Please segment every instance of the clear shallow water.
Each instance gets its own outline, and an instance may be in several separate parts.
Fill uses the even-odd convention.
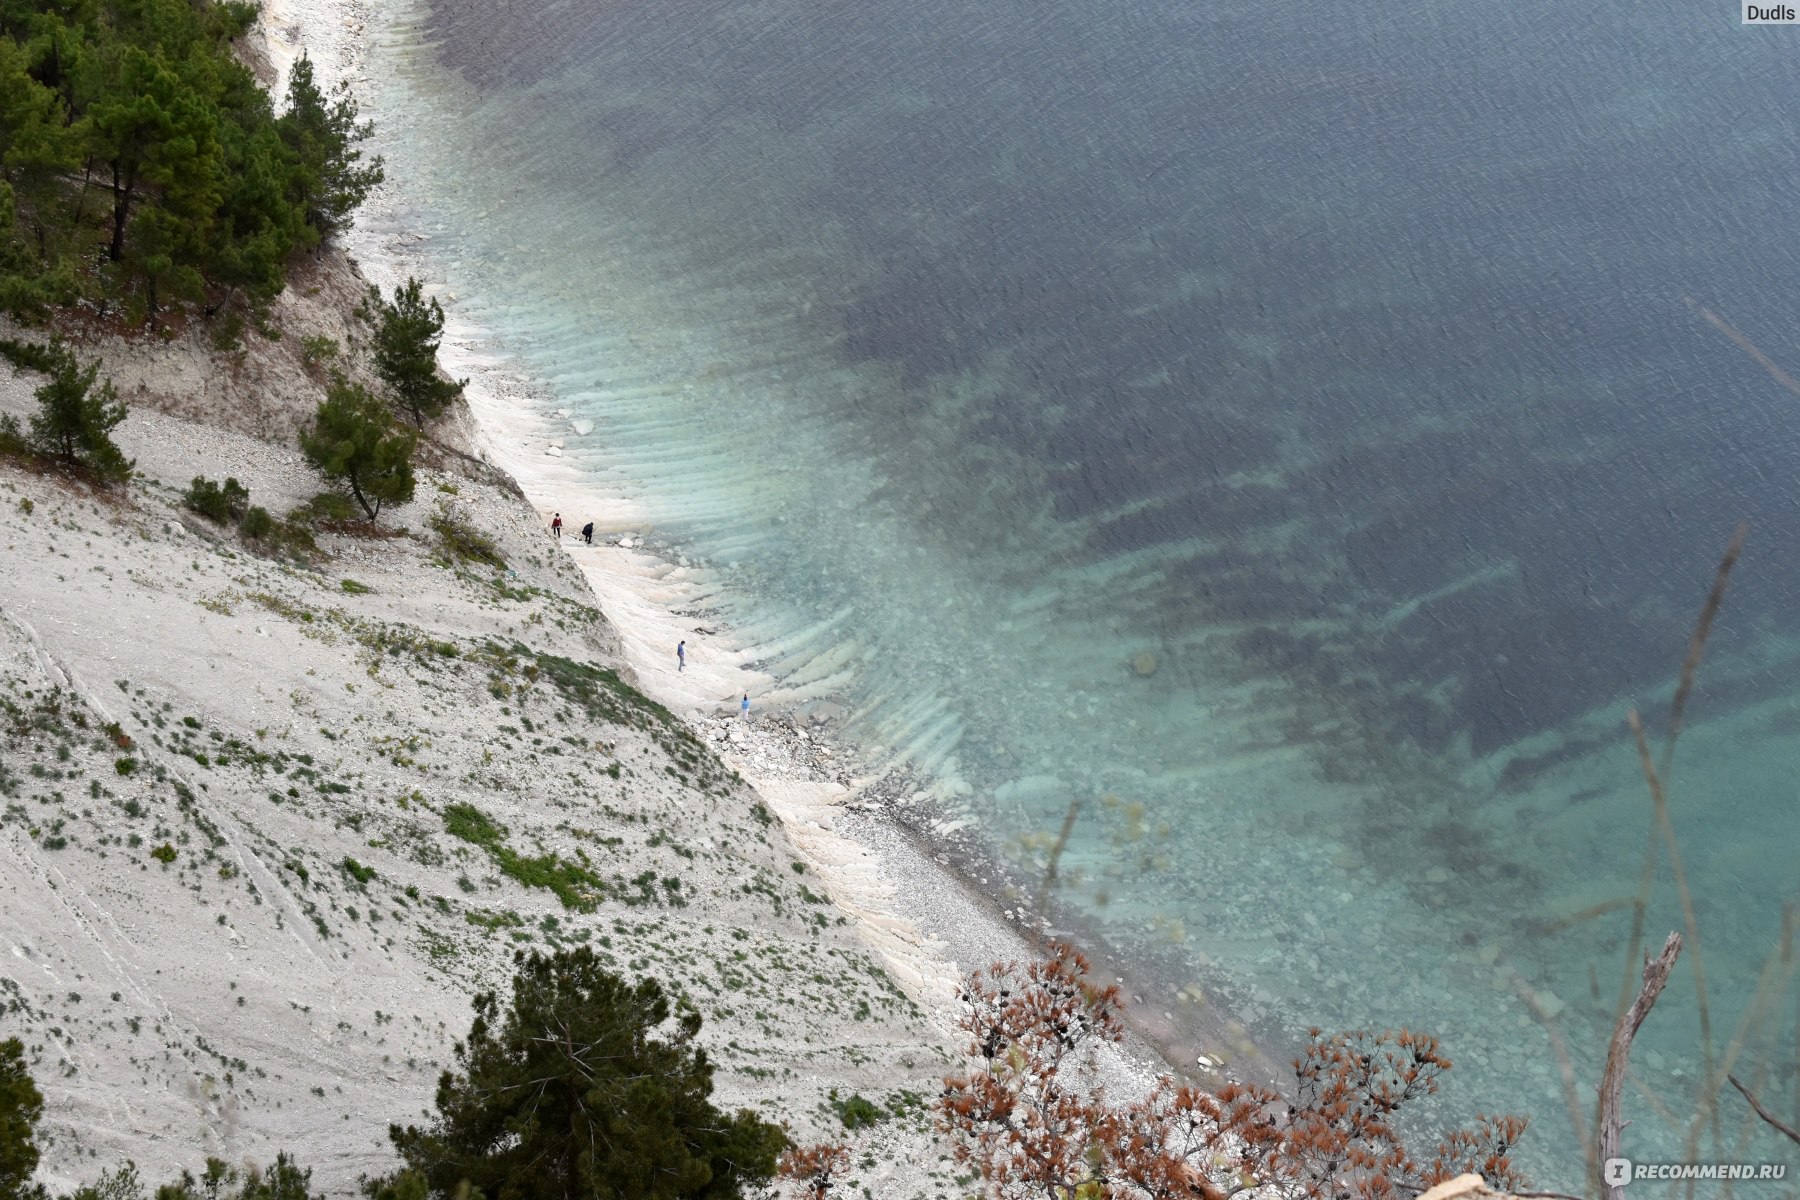
[[[1532,1],[1511,6],[988,3],[824,6],[784,0],[500,7],[446,0],[388,47],[378,114],[466,318],[493,331],[596,428],[569,451],[657,514],[660,534],[721,574],[726,613],[793,683],[853,699],[856,734],[943,778],[997,850],[1027,861],[1074,796],[1091,802],[1070,849],[1068,897],[1166,972],[1224,979],[1261,1028],[1405,1024],[1433,1029],[1465,1065],[1448,1107],[1529,1110],[1546,1182],[1568,1181],[1569,1136],[1547,1041],[1518,999],[1513,974],[1556,996],[1581,1078],[1597,1079],[1629,914],[1564,923],[1634,888],[1649,814],[1622,715],[1640,702],[1656,726],[1717,555],[1737,520],[1756,528],[1712,645],[1673,790],[1722,1044],[1745,1013],[1800,871],[1795,525],[1796,399],[1688,309],[1692,295],[1793,367],[1795,97],[1788,30],[1738,28],[1734,11],[1656,0],[1620,15]],[[1698,1062],[1691,984],[1684,974],[1643,1035],[1640,1064],[1676,1114]],[[1791,1098],[1796,1014],[1791,989],[1766,1008],[1740,1064]],[[1646,1110],[1628,1138],[1667,1148],[1680,1140]],[[1666,877],[1649,928],[1658,936],[1681,919]],[[422,35],[455,80],[404,49]]]

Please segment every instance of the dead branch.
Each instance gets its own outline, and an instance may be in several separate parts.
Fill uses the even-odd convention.
[[[1058,864],[1072,833],[1080,810],[1081,800],[1077,797],[1071,801],[1048,860],[1046,871],[1036,903],[1037,931],[1037,945],[1041,953],[1045,943],[1048,925],[1048,905],[1057,876]]]
[[[1729,577],[1740,555],[1749,525],[1740,523],[1729,542],[1692,633],[1672,705],[1660,771],[1654,770],[1640,731],[1640,752],[1646,778],[1660,777],[1665,787],[1672,768],[1675,746],[1685,718],[1685,710],[1713,623],[1722,605]],[[1644,867],[1636,899],[1617,1011],[1622,1017],[1630,991],[1633,965],[1638,961],[1657,858],[1658,830],[1653,826],[1647,843]],[[1710,1032],[1710,1015],[1698,962],[1699,948],[1696,941],[1697,983],[1703,1046],[1708,1065],[1706,1084],[1716,1088],[1716,1080],[1711,1071],[1712,1046]],[[1734,340],[1747,346],[1736,332],[1690,298],[1688,304]],[[1673,853],[1674,847],[1672,833],[1668,839]],[[1752,347],[1746,347],[1754,354],[1761,355]],[[1690,935],[1695,931],[1690,922]]]
[[[1635,709],[1627,716],[1635,738],[1641,766],[1652,796],[1656,828],[1660,831],[1671,859],[1671,869],[1681,904],[1688,940],[1691,944],[1699,1021],[1704,1062],[1703,1099],[1716,1091],[1717,1083],[1708,997],[1695,908],[1670,815],[1665,782],[1668,759],[1665,754],[1665,771],[1659,774],[1652,765],[1647,739],[1640,719]],[[1702,616],[1702,624],[1706,623],[1710,617]]]
[[[1726,1078],[1744,1098],[1761,1119],[1790,1140],[1800,1144],[1800,1131],[1784,1123],[1767,1110],[1753,1093],[1732,1074]]]
[[[1673,699],[1660,773],[1665,781],[1669,778],[1676,741],[1682,729],[1685,709],[1713,622],[1722,605],[1730,574],[1741,553],[1749,528],[1748,523],[1737,526],[1716,571],[1714,581],[1705,600],[1701,614],[1691,635],[1687,654],[1682,665],[1680,680]]]
[[[1610,1043],[1600,1088],[1596,1126],[1598,1133],[1598,1159],[1602,1161],[1620,1157],[1623,1122],[1620,1111],[1620,1095],[1625,1079],[1631,1043],[1666,984],[1682,947],[1681,933],[1671,931],[1660,954],[1644,963],[1641,986],[1636,998],[1616,1026]],[[1594,1185],[1601,1188],[1607,1200],[1625,1200],[1624,1188],[1595,1178]]]
[[[1766,370],[1777,383],[1796,395],[1800,395],[1800,383],[1755,346],[1750,340],[1715,314],[1691,297],[1684,297],[1688,306],[1741,349]]]

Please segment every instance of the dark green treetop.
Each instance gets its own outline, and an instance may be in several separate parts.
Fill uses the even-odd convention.
[[[786,1139],[781,1130],[745,1109],[729,1117],[710,1103],[713,1066],[694,1042],[702,1019],[690,1006],[672,1004],[654,979],[630,984],[606,970],[586,946],[549,955],[519,954],[509,1004],[490,991],[477,996],[470,1036],[455,1048],[458,1070],[442,1075],[436,1097],[437,1119],[430,1128],[392,1126],[390,1136],[409,1168],[398,1177],[370,1184],[369,1193],[377,1198],[480,1194],[488,1200],[734,1200],[771,1177]]]
[[[352,212],[386,176],[380,155],[363,164],[360,144],[373,135],[373,124],[357,122],[358,108],[343,85],[330,101],[316,84],[311,60],[303,55],[291,68],[287,95],[288,107],[278,122],[282,140],[294,154],[298,168],[292,176],[292,196],[316,240],[323,240],[349,226]]]
[[[43,1194],[29,1184],[40,1157],[34,1138],[36,1125],[43,1112],[43,1099],[29,1074],[22,1043],[15,1037],[0,1041],[0,1195],[30,1200]]]
[[[299,436],[303,455],[325,478],[346,488],[371,521],[376,519],[385,503],[402,503],[413,498],[415,484],[411,464],[417,435],[396,425],[388,408],[359,384],[347,380],[341,374],[334,377],[324,401],[318,407],[312,427]]]
[[[346,93],[322,95],[305,58],[296,65],[282,116],[230,45],[255,20],[255,4],[207,0],[0,0],[0,310],[32,321],[81,298],[107,309],[117,301],[134,320],[154,321],[168,307],[201,303],[210,317],[243,304],[258,312],[281,290],[291,257],[348,225],[351,213],[383,175],[379,160],[364,162],[359,146],[372,132]],[[100,271],[91,269],[95,243],[105,247]]]
[[[127,410],[110,379],[96,386],[101,365],[99,359],[85,365],[56,337],[46,347],[0,339],[0,356],[12,362],[16,369],[31,369],[48,375],[48,380],[34,392],[40,407],[29,421],[28,451],[70,467],[82,468],[103,485],[127,481],[134,464],[111,439],[112,430],[125,420]],[[17,432],[9,417],[9,432]]]
[[[436,298],[425,300],[419,280],[411,278],[396,290],[392,303],[380,301],[379,292],[372,289],[371,302],[378,306],[379,322],[372,342],[376,371],[390,390],[396,407],[422,429],[426,420],[437,418],[461,393],[467,381],[450,381],[440,376],[437,359],[445,316]]]

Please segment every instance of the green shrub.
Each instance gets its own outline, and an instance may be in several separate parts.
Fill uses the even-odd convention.
[[[440,508],[427,521],[428,526],[437,534],[439,547],[446,557],[456,563],[479,562],[504,570],[507,564],[496,543],[485,534]]]
[[[253,541],[264,541],[276,532],[276,521],[267,510],[259,506],[253,506],[247,509],[239,523],[239,531],[244,537]]]
[[[350,498],[338,492],[321,492],[288,514],[288,521],[308,527],[326,527],[351,522],[356,519],[356,510]]]
[[[24,1046],[16,1037],[0,1041],[0,1196],[28,1197],[34,1194],[29,1182],[40,1158],[34,1139],[36,1125],[42,1114],[43,1100],[27,1069]]]
[[[303,363],[309,367],[318,366],[335,362],[340,355],[340,346],[336,340],[326,335],[304,336],[301,341]]]
[[[341,579],[340,584],[341,590],[348,594],[359,595],[369,594],[373,591],[370,587],[352,579]]]
[[[9,414],[0,414],[0,456],[18,459],[31,457],[31,448],[16,418]]]
[[[150,851],[150,856],[165,865],[171,864],[176,860],[178,853],[172,845],[166,842],[160,846],[156,847]]]
[[[446,831],[457,838],[487,848],[494,848],[503,844],[506,831],[475,806],[465,803],[455,803],[445,807],[442,813]]]
[[[225,525],[238,521],[245,513],[250,492],[234,478],[228,477],[222,485],[213,482],[202,476],[196,476],[181,498],[185,507],[218,524]]]
[[[853,1094],[847,1099],[833,1102],[833,1106],[837,1111],[846,1129],[852,1130],[877,1124],[887,1116],[886,1112],[876,1104],[858,1094]]]

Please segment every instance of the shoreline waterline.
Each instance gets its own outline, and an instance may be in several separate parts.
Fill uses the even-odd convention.
[[[693,614],[710,609],[719,585],[702,570],[661,556],[641,544],[656,529],[653,517],[625,490],[584,472],[562,450],[567,439],[587,433],[561,410],[552,386],[532,377],[491,333],[459,316],[459,300],[425,240],[409,238],[379,193],[368,217],[346,239],[346,247],[370,282],[388,291],[408,275],[420,275],[447,310],[441,361],[447,373],[470,381],[465,396],[476,440],[487,459],[516,483],[548,527],[553,513],[563,514],[563,536],[550,546],[577,563],[612,626],[623,665],[644,692],[702,729],[707,718],[736,714],[736,698],[748,692],[753,701],[752,738],[767,710],[843,710],[828,680],[796,685],[755,668],[769,654],[711,618],[698,623]],[[1037,949],[1022,923],[984,882],[1002,874],[1002,863],[972,838],[935,836],[934,831],[955,824],[948,813],[914,821],[912,813],[855,802],[874,778],[862,774],[851,786],[755,775],[736,744],[716,745],[782,819],[788,834],[913,997],[951,1037],[960,973],[993,960],[1028,958]],[[1120,956],[1052,906],[1058,928],[1093,956],[1098,974],[1119,981],[1132,1001],[1127,1014],[1137,1043],[1138,1079],[1166,1070],[1196,1078],[1195,1058],[1229,1063],[1232,1077],[1274,1082],[1273,1058],[1249,1042],[1244,1025],[1214,1002],[1207,1012],[1168,1016],[1182,1001],[1124,966]],[[366,77],[368,9],[354,0],[287,1],[271,7],[268,28],[299,32],[270,58],[283,70],[303,51],[313,55],[325,81]],[[686,670],[676,670],[674,646],[687,641]],[[596,528],[591,547],[578,531],[591,518]],[[929,904],[896,904],[898,897],[930,898]],[[854,761],[853,749],[839,745],[836,753]],[[382,118],[364,97],[364,115]]]

